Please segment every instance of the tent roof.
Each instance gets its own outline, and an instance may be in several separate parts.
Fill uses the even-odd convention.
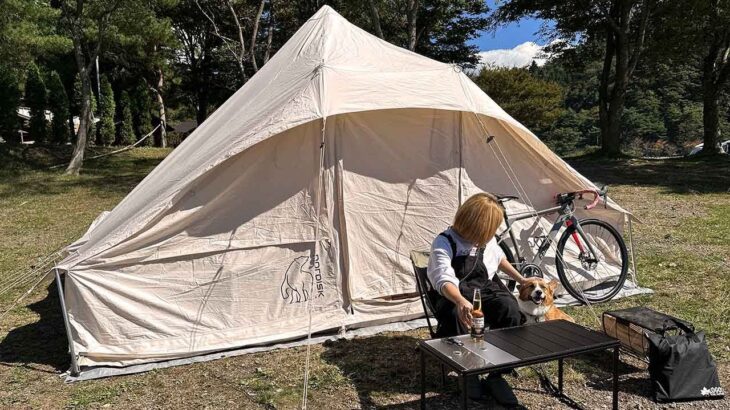
[[[343,113],[387,109],[422,108],[461,111],[497,119],[512,133],[518,133],[532,145],[535,152],[577,189],[591,184],[556,156],[522,125],[511,117],[480,89],[455,65],[438,62],[388,43],[353,25],[328,6],[324,6],[298,30],[268,63],[201,125],[157,167],[105,218],[80,242],[73,246],[74,252],[58,266],[68,269],[142,231],[194,185],[196,180],[222,162],[257,143],[301,124]]]

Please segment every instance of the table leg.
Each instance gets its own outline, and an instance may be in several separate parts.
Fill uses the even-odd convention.
[[[563,382],[564,362],[562,357],[558,361],[558,393],[563,396]]]
[[[421,378],[421,410],[425,410],[426,406],[426,401],[425,403],[426,398],[425,394],[426,390],[425,381],[425,360],[423,348],[420,348],[420,356]]]
[[[466,410],[467,408],[467,385],[466,378],[463,374],[459,376],[459,380],[461,393],[461,409]]]
[[[613,354],[613,406],[612,406],[614,410],[618,410],[618,375],[619,353],[619,347],[615,347]]]

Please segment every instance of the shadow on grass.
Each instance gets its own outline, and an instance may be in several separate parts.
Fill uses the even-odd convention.
[[[40,315],[40,319],[36,322],[24,325],[11,330],[0,342],[0,362],[6,365],[15,364],[41,371],[47,371],[40,368],[36,365],[50,366],[59,371],[64,371],[69,367],[70,359],[68,353],[68,347],[58,295],[57,287],[54,280],[47,288],[48,293],[45,298],[28,306],[28,308]]]
[[[419,355],[415,348],[419,339],[409,336],[394,335],[350,339],[324,343],[325,350],[321,356],[322,360],[338,367],[344,375],[350,379],[357,391],[361,408],[390,408],[394,409],[419,407],[420,399],[391,406],[377,404],[377,395],[391,396],[400,394],[409,395],[420,395],[421,390],[420,379],[420,366]],[[434,360],[426,360],[426,392],[437,392],[438,396],[429,398],[427,405],[431,408],[458,407],[455,384],[449,380],[442,387],[440,368]]]
[[[68,177],[63,174],[63,168],[49,169],[49,164],[58,163],[48,159],[50,155],[46,155],[39,159],[26,159],[27,155],[6,150],[0,150],[0,160],[11,158],[7,162],[0,164],[0,177],[7,187],[0,193],[0,197],[11,197],[21,195],[58,195],[66,193],[74,189],[87,189],[101,195],[108,194],[115,195],[124,194],[132,190],[154,167],[161,162],[167,151],[159,150],[146,150],[142,149],[133,155],[123,153],[115,156],[85,161],[80,177]],[[44,147],[38,147],[36,151],[45,152]],[[22,153],[28,153],[26,148]]]
[[[586,381],[586,386],[593,389],[609,392],[613,391],[613,355],[612,351],[606,351],[580,356],[579,359],[570,361],[573,370],[583,375]],[[621,359],[618,366],[619,382],[619,390],[620,394],[628,394],[632,396],[642,396],[651,399],[651,387],[649,378],[645,368],[638,367]],[[625,357],[623,354],[619,357]]]
[[[730,155],[719,155],[714,157],[682,158],[674,159],[654,160],[621,158],[617,159],[594,158],[590,156],[578,157],[567,160],[578,171],[592,181],[599,181],[610,185],[617,184],[664,187],[668,193],[726,193],[730,188]]]

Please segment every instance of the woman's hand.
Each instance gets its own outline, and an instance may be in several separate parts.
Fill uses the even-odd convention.
[[[452,283],[446,283],[442,288],[442,294],[456,306],[458,319],[465,329],[469,329],[472,324],[472,313],[473,305],[465,298],[461,295],[456,285]]]
[[[462,297],[457,305],[458,318],[460,322],[465,329],[470,329],[472,325],[472,315],[473,305],[464,298]]]

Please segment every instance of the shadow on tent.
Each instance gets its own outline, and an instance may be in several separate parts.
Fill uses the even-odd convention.
[[[41,316],[37,322],[27,324],[11,330],[0,342],[0,365],[11,366],[16,364],[46,372],[64,371],[68,369],[70,361],[68,353],[68,345],[55,280],[47,288],[47,293],[46,297],[27,306],[27,308]],[[55,370],[50,370],[49,366]]]

